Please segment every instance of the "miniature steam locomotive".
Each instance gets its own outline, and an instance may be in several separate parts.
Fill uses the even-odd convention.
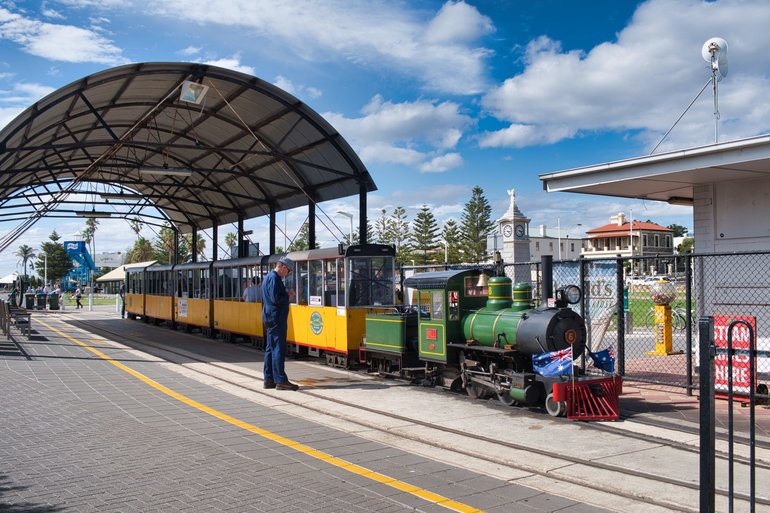
[[[403,286],[417,290],[419,306],[407,307],[396,313],[366,315],[366,336],[360,348],[360,361],[368,366],[370,371],[419,379],[458,391],[464,389],[473,397],[482,398],[493,394],[503,403],[532,405],[544,403],[549,414],[557,417],[566,413],[566,404],[555,392],[557,383],[564,383],[568,378],[561,376],[547,377],[533,372],[532,355],[571,349],[569,356],[584,354],[586,330],[583,318],[568,307],[580,300],[580,289],[574,286],[555,291],[555,307],[533,308],[532,288],[527,282],[514,286],[508,277],[489,277],[484,270],[473,269],[423,273],[407,278]]]

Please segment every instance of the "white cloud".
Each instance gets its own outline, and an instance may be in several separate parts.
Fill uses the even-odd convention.
[[[201,51],[201,47],[189,46],[179,51],[181,52],[178,52],[183,55],[189,56],[193,56],[199,54]]]
[[[437,158],[435,152],[455,147],[460,139],[465,128],[471,123],[471,119],[460,112],[460,106],[456,103],[424,100],[396,103],[384,100],[377,94],[362,110],[363,116],[359,118],[347,118],[337,113],[324,113],[323,117],[329,121],[358,151],[365,162],[396,163],[406,165],[426,165],[426,170],[431,170],[431,160]],[[442,164],[447,169],[462,159],[455,153],[450,156],[435,160],[433,171],[439,171]]]
[[[54,89],[50,87],[37,84],[20,82],[13,85],[12,89],[0,89],[0,130],[4,127],[20,114],[31,104],[52,92]]]
[[[517,147],[551,143],[595,130],[640,131],[639,137],[652,147],[672,125],[711,75],[700,55],[701,44],[716,34],[730,42],[730,75],[720,85],[720,106],[724,139],[752,135],[767,130],[768,102],[765,93],[770,85],[770,55],[763,51],[770,45],[770,32],[763,26],[770,13],[770,6],[763,0],[704,2],[697,0],[651,0],[638,8],[629,25],[618,34],[617,41],[600,44],[587,52],[563,51],[559,43],[542,36],[529,43],[523,56],[525,70],[492,90],[483,98],[483,106],[496,117],[511,124],[507,129],[481,134],[480,143],[482,147],[501,146]],[[711,93],[707,90],[670,135],[665,147],[681,147],[713,142],[713,114]]]
[[[0,7],[0,39],[9,40],[19,45],[29,54],[51,60],[67,62],[88,62],[108,64],[118,64],[126,61],[121,55],[121,50],[97,32],[71,25],[55,24],[39,21],[13,13],[6,9]]]
[[[250,75],[255,75],[255,69],[251,66],[245,65],[240,62],[240,55],[237,54],[229,58],[213,59],[205,60],[204,63],[236,71]]]
[[[489,17],[479,15],[476,8],[463,2],[450,1],[443,5],[438,14],[431,20],[426,29],[423,37],[425,41],[430,43],[445,44],[460,43],[464,42],[471,43],[482,36],[496,31]]]
[[[322,94],[320,90],[314,87],[301,85],[296,85],[290,80],[280,75],[275,78],[273,82],[276,86],[293,95],[298,97],[305,96],[312,99],[319,98]]]
[[[386,69],[419,80],[427,90],[473,95],[484,90],[487,82],[485,62],[490,53],[485,48],[473,46],[475,41],[494,30],[491,20],[480,14],[476,8],[463,2],[448,2],[433,17],[427,16],[424,10],[411,9],[405,4],[378,0],[366,2],[345,2],[338,0],[298,0],[294,2],[275,2],[271,0],[229,0],[190,2],[179,0],[160,0],[144,6],[149,14],[204,25],[217,25],[225,27],[244,27],[286,52],[292,52],[301,58],[315,63],[345,60],[376,69]]]
[[[429,161],[424,163],[420,167],[420,171],[425,172],[431,172],[435,173],[440,172],[444,172],[448,170],[462,166],[464,162],[460,154],[458,153],[449,153],[435,157]]]
[[[0,107],[0,129],[3,128],[20,114],[25,109],[21,107]]]

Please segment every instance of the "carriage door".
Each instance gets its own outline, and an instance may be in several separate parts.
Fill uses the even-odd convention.
[[[308,312],[308,342],[310,346],[322,348],[326,348],[329,346],[328,335],[331,330],[324,311],[324,292],[323,288],[324,276],[324,260],[312,260],[308,262],[307,284]]]

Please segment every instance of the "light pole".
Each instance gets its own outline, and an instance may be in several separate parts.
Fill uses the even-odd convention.
[[[570,226],[567,230],[566,238],[569,239],[570,235],[570,232],[572,228],[578,227],[582,226],[582,223],[576,223],[572,225],[570,225]],[[568,248],[567,253],[569,255],[570,255],[570,251]],[[569,243],[569,240],[566,242]]]
[[[439,241],[444,245],[444,261],[445,265],[448,264],[448,244],[446,240],[441,240],[443,241]]]
[[[344,211],[338,211],[337,214],[348,218],[349,220],[350,225],[349,230],[349,239],[348,243],[352,246],[353,240],[353,217],[354,217],[351,213]]]
[[[46,289],[48,285],[47,276],[47,253],[45,253],[43,254],[44,258],[44,286]]]

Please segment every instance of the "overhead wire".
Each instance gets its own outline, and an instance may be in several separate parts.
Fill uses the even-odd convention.
[[[335,228],[344,236],[343,231],[314,199],[304,187],[286,167],[284,163],[280,160],[275,160],[278,166],[295,186],[305,195],[309,202],[314,204]],[[266,153],[270,154],[271,150],[267,147],[248,125],[243,119],[237,111],[218,89],[211,80],[207,80],[208,85],[213,89],[241,123],[245,130],[253,137],[255,141]],[[327,224],[319,217],[321,223],[337,241],[342,241]]]

